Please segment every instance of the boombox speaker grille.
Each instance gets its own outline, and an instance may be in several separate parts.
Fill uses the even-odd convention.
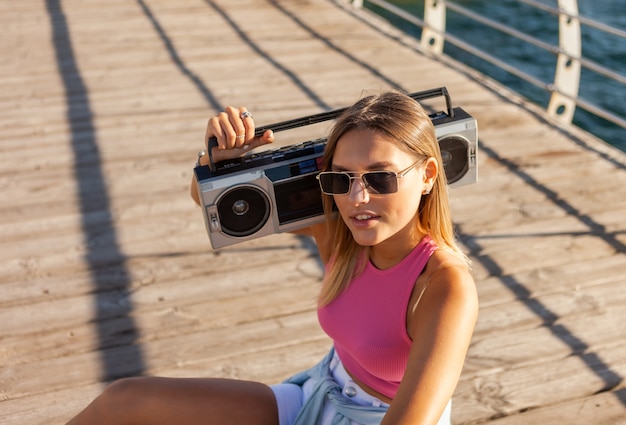
[[[217,202],[217,209],[221,225],[222,232],[230,236],[239,237],[247,236],[253,234],[263,227],[269,218],[271,210],[269,198],[263,191],[255,187],[249,186],[238,186],[223,194]]]
[[[454,183],[462,178],[469,171],[469,141],[460,135],[451,135],[449,136],[445,136],[438,140],[442,157],[442,159],[448,184]]]

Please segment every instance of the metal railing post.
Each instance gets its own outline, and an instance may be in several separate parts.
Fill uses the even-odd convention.
[[[575,113],[580,81],[581,67],[581,38],[580,23],[578,16],[577,0],[559,0],[559,52],[557,59],[552,94],[547,109],[548,114],[554,116],[567,123],[571,123]]]
[[[445,39],[446,17],[446,8],[445,1],[435,0],[426,0],[424,3],[424,24],[420,41],[422,47],[426,50],[437,55],[441,55],[443,51]]]

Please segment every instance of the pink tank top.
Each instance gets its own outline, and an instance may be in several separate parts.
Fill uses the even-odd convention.
[[[363,383],[382,394],[393,399],[404,375],[412,342],[406,330],[406,318],[408,305],[414,285],[430,257],[438,248],[429,236],[425,236],[409,255],[394,267],[384,270],[377,269],[369,261],[362,274],[353,280],[345,291],[331,303],[318,309],[318,317],[321,326],[333,341],[336,352],[347,370]]]

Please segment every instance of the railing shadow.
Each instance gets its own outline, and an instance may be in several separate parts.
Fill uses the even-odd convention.
[[[308,25],[300,18],[288,10],[278,2],[275,0],[269,0],[270,3],[288,17],[302,29],[334,51],[353,63],[368,71],[370,74],[386,83],[389,87],[407,91],[400,84],[389,77],[385,75],[373,66],[341,48],[325,37]]]
[[[172,61],[184,76],[190,80],[212,108],[217,111],[223,110],[224,106],[219,102],[200,77],[190,70],[180,57],[172,41],[163,28],[156,17],[147,5],[144,0],[136,0],[139,5],[159,36]]]
[[[524,305],[534,314],[542,320],[542,324],[559,340],[571,350],[571,355],[577,357],[605,384],[602,391],[608,391],[620,385],[624,378],[617,372],[611,369],[610,365],[603,361],[599,354],[590,350],[591,347],[563,324],[557,323],[559,316],[540,300],[534,297],[530,290],[514,276],[507,275],[494,258],[483,254],[484,249],[480,242],[482,238],[463,232],[462,226],[457,225],[456,229],[460,239],[470,251],[470,253],[491,275],[499,278],[503,286],[513,293],[518,301]],[[513,162],[501,156],[484,142],[480,141],[480,152],[506,168],[511,173],[517,176],[532,188],[546,195],[547,199],[570,216],[574,217],[589,229],[588,233],[601,239],[618,252],[626,252],[626,247],[617,237],[619,232],[607,232],[605,227],[588,216],[582,213],[555,192],[531,176]],[[622,392],[616,396],[626,406]]]
[[[145,365],[141,346],[137,342],[138,332],[131,314],[133,307],[129,294],[131,281],[126,265],[126,258],[119,245],[104,175],[90,103],[89,94],[78,67],[66,18],[60,0],[46,0],[47,13],[50,21],[58,71],[64,87],[67,106],[66,118],[71,130],[71,144],[74,155],[74,172],[78,202],[82,219],[83,241],[87,251],[83,258],[88,267],[93,287],[95,313],[93,321],[97,331],[99,344],[97,350],[101,357],[102,368],[101,381],[108,381],[124,376],[143,374]]]
[[[570,216],[574,217],[589,229],[590,233],[604,241],[618,252],[626,252],[626,245],[620,241],[616,234],[607,231],[605,226],[597,222],[590,216],[582,213],[556,192],[538,181],[525,171],[513,161],[501,156],[492,148],[482,141],[480,144],[480,151],[506,168],[511,174],[516,175],[528,185],[537,191],[545,195],[547,199]],[[620,167],[619,163],[612,162],[618,167]]]
[[[245,43],[260,57],[264,59],[275,68],[285,75],[304,93],[318,106],[324,110],[328,110],[332,107],[326,103],[303,81],[298,76],[298,75],[287,67],[275,60],[271,55],[266,52],[256,43],[233,21],[229,15],[212,0],[205,0],[206,3],[216,12],[220,15]]]

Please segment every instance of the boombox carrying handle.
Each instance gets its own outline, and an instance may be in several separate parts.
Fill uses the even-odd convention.
[[[255,132],[255,137],[261,136],[268,128],[275,132],[283,131],[326,121],[337,118],[349,108],[342,108],[281,122],[259,127]],[[451,103],[451,99],[446,87],[417,92],[408,95],[417,101],[443,96],[445,97],[447,111],[448,117],[454,117],[454,111]],[[215,161],[213,161],[212,150],[218,146],[216,137],[211,137],[208,141],[207,149],[210,162],[209,165],[212,172],[216,171]]]

